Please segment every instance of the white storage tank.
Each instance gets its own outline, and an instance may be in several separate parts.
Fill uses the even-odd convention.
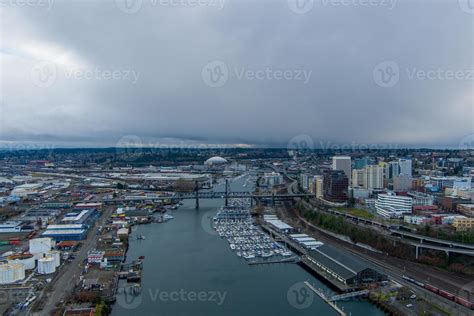
[[[55,267],[59,267],[60,265],[60,252],[55,250],[53,250],[48,253],[48,256],[50,256],[54,258],[55,266]]]
[[[35,259],[33,255],[28,253],[17,253],[19,254],[15,254],[8,256],[8,263],[22,263],[24,266],[25,270],[31,270],[35,268]]]
[[[25,279],[25,268],[23,264],[21,263],[10,263],[12,264],[8,264],[12,267],[13,273],[13,277],[15,282],[21,280]]]
[[[36,239],[31,239],[29,242],[29,252],[34,255],[36,259],[43,257],[43,254],[47,253],[52,250],[55,246],[55,241],[51,238],[34,238]]]
[[[38,273],[41,274],[50,274],[55,272],[56,271],[55,260],[53,257],[49,256],[41,258],[38,261]]]
[[[12,283],[14,282],[13,275],[13,271],[10,265],[8,264],[0,264],[0,284],[7,284]]]
[[[25,269],[22,263],[14,263],[10,264],[8,263],[6,264],[0,264],[0,284],[7,284],[22,280],[25,278]]]

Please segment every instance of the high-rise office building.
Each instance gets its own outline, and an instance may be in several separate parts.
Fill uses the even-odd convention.
[[[368,158],[366,157],[362,157],[364,158],[356,158],[354,162],[354,169],[361,170],[359,169],[364,169],[368,164]]]
[[[400,174],[402,174],[406,175],[410,177],[412,176],[412,160],[410,159],[404,159],[400,158],[398,162],[399,166]]]
[[[365,177],[365,168],[363,169],[354,169],[352,172],[352,187],[355,188],[363,188],[365,183],[364,179]]]
[[[389,174],[388,179],[392,179],[400,174],[400,167],[398,161],[390,161],[389,164]]]
[[[324,194],[324,199],[333,202],[346,202],[348,199],[348,190],[349,182],[348,178],[343,170],[326,170],[324,173],[323,183],[324,189],[323,196]]]
[[[348,183],[351,183],[352,173],[351,168],[352,170],[351,161],[351,157],[347,156],[334,156],[332,159],[332,169],[335,170],[340,170],[344,171],[345,174],[349,181]]]
[[[315,185],[315,194],[317,198],[322,198],[324,194],[323,195],[324,190],[323,183],[323,177],[322,175],[318,175],[316,176],[315,177],[314,183]]]
[[[375,189],[382,189],[384,186],[384,168],[380,166],[376,165],[369,165],[360,170],[354,169],[352,173],[352,187],[356,188]]]
[[[368,165],[364,170],[365,177],[366,181],[366,185],[364,186],[368,189],[383,189],[384,185],[383,178],[384,168],[377,165]]]

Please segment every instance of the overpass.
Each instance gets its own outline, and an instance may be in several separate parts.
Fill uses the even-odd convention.
[[[450,253],[454,253],[459,254],[470,256],[474,256],[474,250],[445,247],[437,246],[424,243],[409,242],[405,242],[415,247],[416,251],[416,259],[418,259],[421,253],[421,249],[430,249],[445,252],[448,257]]]
[[[257,194],[250,192],[211,192],[213,191],[205,192],[194,191],[196,192],[180,193],[175,193],[171,195],[155,195],[131,196],[122,198],[102,199],[101,202],[107,203],[133,201],[151,201],[174,200],[188,200],[192,199],[196,200],[196,208],[199,208],[199,199],[225,199],[225,204],[227,207],[229,198],[247,198],[258,201],[265,199],[271,200],[273,204],[277,201],[285,201],[312,195],[313,194]]]
[[[444,245],[445,247],[437,247],[440,248],[445,248],[447,247],[446,246],[450,248],[462,248],[467,249],[474,250],[474,244],[461,243],[452,241],[429,237],[413,233],[399,230],[389,229],[393,236],[394,235],[402,237],[406,237],[416,239],[420,241],[420,245],[425,245],[424,241],[425,242],[427,242],[435,244]],[[474,254],[474,252],[471,253]]]

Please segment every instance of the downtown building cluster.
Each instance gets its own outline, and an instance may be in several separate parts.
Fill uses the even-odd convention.
[[[474,194],[474,186],[473,182],[474,168],[469,166],[469,162],[462,159],[434,159],[430,160],[410,157],[390,157],[390,159],[382,159],[375,157],[332,156],[329,160],[322,161],[316,168],[306,168],[299,176],[300,187],[304,190],[315,194],[316,198],[328,206],[337,207],[362,207],[383,218],[399,219],[414,225],[428,224],[449,225],[458,231],[470,230],[474,225],[474,206],[473,202]],[[457,170],[456,176],[452,174],[451,170]]]

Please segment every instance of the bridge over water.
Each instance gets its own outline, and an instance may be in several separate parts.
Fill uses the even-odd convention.
[[[175,193],[171,195],[156,195],[130,196],[121,198],[103,199],[102,202],[115,202],[138,201],[151,201],[174,200],[187,200],[194,199],[196,202],[196,208],[199,208],[199,199],[225,199],[225,204],[227,207],[229,198],[248,198],[252,201],[270,200],[273,204],[277,201],[287,201],[296,198],[300,198],[308,196],[314,196],[311,194],[259,194],[251,192],[215,192],[211,191],[207,192],[195,191],[196,192],[180,193]]]

